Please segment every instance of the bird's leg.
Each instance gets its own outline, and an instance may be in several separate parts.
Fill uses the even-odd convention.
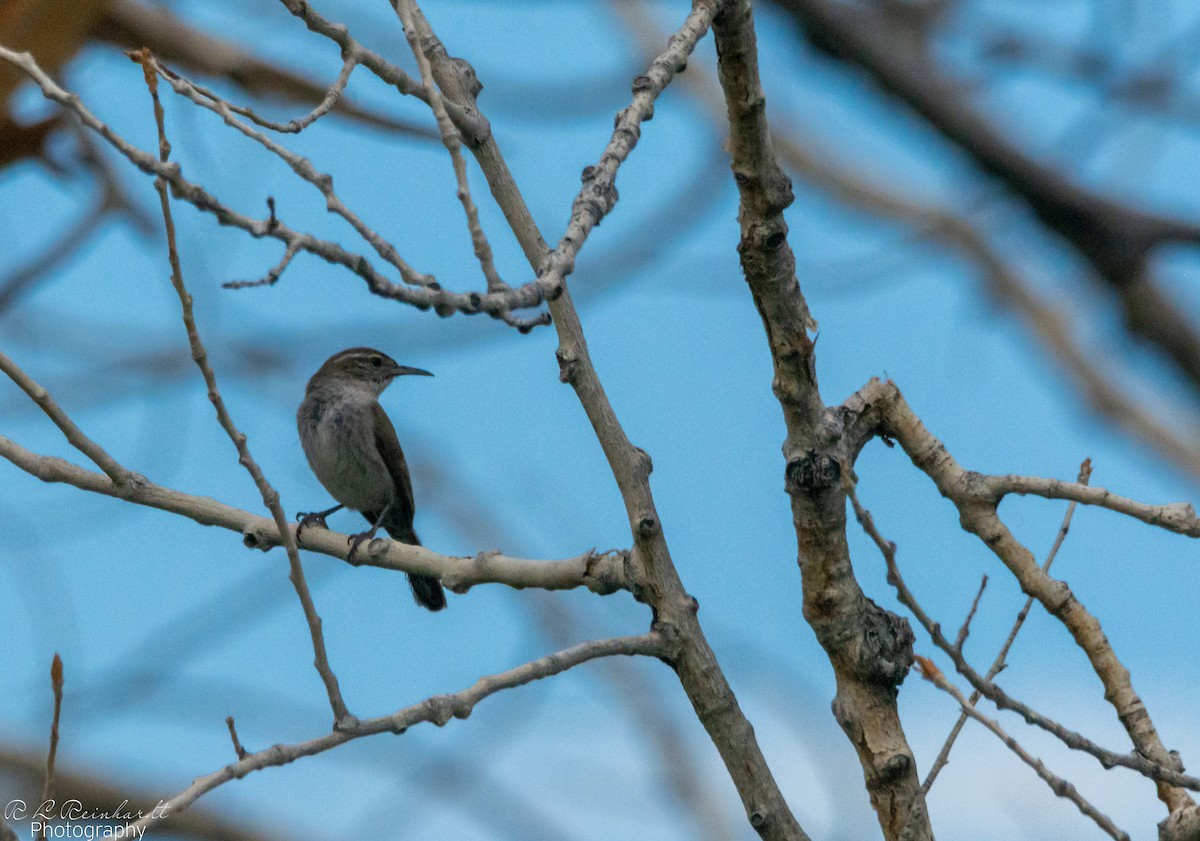
[[[361,562],[355,560],[355,554],[359,546],[363,543],[372,539],[390,510],[391,502],[380,513],[372,526],[368,531],[353,535],[348,538],[348,542],[350,546],[350,550],[347,557],[347,561],[353,565],[357,565]]]
[[[318,512],[298,512],[296,518],[299,524],[296,531],[296,539],[298,541],[303,530],[307,527],[315,525],[327,530],[326,518],[344,507],[343,505],[339,504],[327,510]]]

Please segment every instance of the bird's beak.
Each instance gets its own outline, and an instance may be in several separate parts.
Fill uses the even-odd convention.
[[[431,372],[418,368],[400,365],[396,365],[390,373],[394,377],[409,375],[434,376]]]

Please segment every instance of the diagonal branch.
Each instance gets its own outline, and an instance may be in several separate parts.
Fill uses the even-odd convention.
[[[1097,824],[1105,833],[1117,841],[1129,841],[1129,835],[1115,826],[1110,819],[1080,795],[1074,785],[1052,773],[1043,762],[1030,754],[995,721],[982,715],[962,693],[948,681],[931,661],[923,657],[917,657],[917,664],[921,675],[955,700],[960,706],[962,715],[974,719],[996,736],[1043,780],[1057,796],[1070,800],[1080,812]]]
[[[1091,755],[1106,769],[1119,766],[1131,769],[1153,780],[1200,791],[1200,779],[1149,760],[1135,751],[1125,754],[1109,750],[1037,711],[1009,695],[990,679],[994,675],[982,676],[968,663],[961,650],[944,636],[940,625],[927,614],[905,582],[896,560],[896,545],[883,538],[875,525],[871,514],[859,504],[852,492],[851,497],[859,523],[883,555],[888,572],[888,582],[895,588],[898,599],[920,623],[936,646],[947,654],[959,672],[981,696],[986,697],[1000,709],[1012,710],[1028,723],[1044,730],[1058,739],[1067,747]]]
[[[102,447],[87,436],[58,405],[48,391],[30,377],[5,354],[0,351],[0,369],[36,403],[63,433],[69,443],[102,469],[115,488],[125,488],[132,478],[128,471],[123,467]]]
[[[996,507],[1002,495],[995,492],[1012,486],[1007,477],[990,477],[964,470],[914,414],[895,385],[873,380],[851,400],[864,402],[880,413],[879,433],[898,441],[915,466],[930,476],[938,488],[957,507],[963,528],[979,537],[1016,578],[1023,591],[1037,599],[1047,612],[1063,623],[1088,658],[1136,751],[1149,761],[1182,773],[1180,758],[1165,747],[1142,700],[1134,690],[1129,673],[1114,652],[1097,619],[1077,599],[1065,582],[1051,578],[1001,521]],[[1194,808],[1194,801],[1182,787],[1159,782],[1158,795],[1171,814]],[[1106,500],[1104,489],[1072,483],[1057,483],[1063,498],[1072,498],[1082,502]],[[1051,480],[1035,480],[1028,485],[1048,492],[1055,483]],[[1161,518],[1163,527],[1175,522],[1172,518]]]
[[[1008,636],[985,674],[985,680],[991,681],[1006,667],[1008,654],[1018,634],[1024,625],[1034,602],[1029,596],[1018,613]],[[941,770],[948,762],[950,753],[960,732],[968,717],[967,713],[963,712],[953,726],[922,784],[922,791],[928,792]],[[1068,533],[1078,503],[1072,500],[1067,509],[1053,545],[1041,567],[1045,571],[1049,570]],[[871,533],[870,514],[861,508],[856,497],[852,493],[851,498],[860,523]],[[1081,464],[1078,482],[1087,485],[1092,471],[1090,457]],[[877,539],[877,543],[884,551],[885,557],[892,555],[888,560],[889,571],[893,568],[894,554],[883,547],[882,542]],[[973,706],[978,702],[983,693],[975,688],[968,702]],[[961,634],[954,644],[955,651],[962,653],[964,638]]]
[[[304,757],[316,755],[358,738],[383,733],[402,734],[410,727],[426,721],[443,727],[451,718],[466,719],[478,703],[494,694],[558,674],[593,659],[618,655],[669,658],[670,646],[659,634],[652,632],[644,635],[603,639],[579,644],[503,672],[481,678],[471,686],[455,694],[435,696],[386,716],[353,722],[345,727],[308,741],[287,745],[278,745],[253,753],[210,774],[199,777],[186,789],[160,805],[158,815],[167,817],[188,807],[204,794],[234,779],[240,779],[253,772],[290,763]],[[126,836],[139,834],[155,822],[156,816],[151,814],[125,826]]]
[[[329,663],[320,618],[308,587],[294,534],[289,531],[278,493],[270,483],[250,452],[246,436],[237,427],[225,404],[194,317],[192,297],[186,288],[176,244],[175,228],[165,179],[158,177],[153,184],[159,196],[166,233],[172,285],[181,304],[181,314],[193,359],[200,371],[219,424],[233,443],[241,463],[253,480],[282,537],[290,568],[289,578],[300,601],[310,633],[315,668],[325,686],[336,728],[354,721],[342,696],[338,682]],[[130,58],[141,66],[152,101],[158,136],[160,162],[167,163],[171,148],[166,136],[164,114],[157,90],[157,74],[154,59],[147,49],[130,54]]]
[[[696,0],[690,15],[646,74],[634,81],[634,102],[619,114],[616,129],[598,165],[585,170],[583,188],[575,200],[568,229],[553,253],[549,251],[492,136],[488,135],[470,146],[498,203],[532,267],[539,272],[548,290],[549,306],[559,338],[560,378],[574,388],[608,460],[624,502],[634,539],[633,560],[639,575],[635,594],[654,608],[657,629],[679,641],[674,666],[685,692],[722,757],[743,802],[750,824],[764,839],[806,839],[769,770],[751,726],[741,711],[695,616],[697,605],[684,589],[670,555],[649,486],[650,458],[627,438],[606,395],[588,353],[585,337],[565,282],[586,234],[610,211],[616,198],[614,183],[617,170],[635,145],[641,123],[650,115],[653,102],[706,31],[719,8],[718,0]],[[418,8],[414,10],[414,22],[437,83],[446,99],[468,110],[475,109],[473,75],[464,61],[451,59]]]

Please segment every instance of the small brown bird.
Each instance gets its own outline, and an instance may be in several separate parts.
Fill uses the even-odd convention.
[[[298,533],[311,524],[325,527],[325,517],[344,507],[359,511],[371,525],[370,530],[350,537],[350,560],[361,543],[372,538],[381,526],[394,540],[413,545],[421,545],[413,528],[414,498],[408,467],[394,428],[377,398],[397,376],[409,375],[433,376],[427,371],[400,365],[384,353],[370,348],[358,347],[342,351],[329,358],[309,381],[296,417],[299,435],[308,463],[320,482],[339,504],[326,511],[300,514]],[[442,586],[436,577],[409,573],[408,577],[416,603],[434,612],[447,606]]]

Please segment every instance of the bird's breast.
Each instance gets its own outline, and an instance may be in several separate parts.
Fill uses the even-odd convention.
[[[378,451],[374,433],[373,406],[342,402],[331,402],[309,397],[305,399],[298,414],[298,424],[302,446],[311,468],[321,483],[340,504],[359,511],[379,511],[392,502],[395,494],[393,481]]]

